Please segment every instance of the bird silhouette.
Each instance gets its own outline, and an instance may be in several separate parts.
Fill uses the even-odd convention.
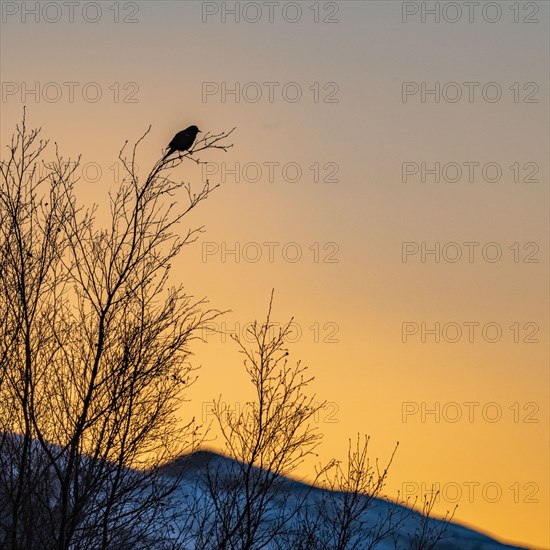
[[[188,150],[193,144],[196,138],[197,134],[201,132],[196,125],[192,125],[176,134],[171,141],[168,146],[168,151],[163,158],[163,161],[174,152],[178,151],[182,152]]]

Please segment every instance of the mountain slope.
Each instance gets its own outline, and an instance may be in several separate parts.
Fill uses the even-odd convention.
[[[238,550],[248,546],[240,542],[239,537],[246,534],[235,519],[246,509],[245,493],[268,484],[269,490],[265,505],[252,511],[256,516],[255,544],[249,546],[251,550],[332,550],[336,548],[359,550],[518,550],[522,547],[506,545],[480,533],[455,523],[446,524],[442,520],[429,518],[411,509],[389,501],[360,494],[355,502],[360,512],[354,519],[347,545],[338,545],[335,536],[344,507],[349,503],[349,494],[322,489],[257,468],[251,468],[246,484],[246,465],[219,454],[207,451],[198,451],[179,458],[157,470],[141,471],[123,468],[125,476],[132,480],[132,490],[125,494],[118,519],[125,521],[126,516],[136,515],[141,525],[147,524],[146,537],[122,546],[118,543],[110,548],[200,550]],[[38,474],[37,497],[34,518],[54,519],[58,504],[59,483],[48,457],[54,457],[61,472],[65,464],[63,449],[51,444],[46,455],[37,441],[33,441],[33,469]],[[0,494],[0,547],[2,546],[4,522],[9,520],[10,488],[9,480],[16,482],[18,475],[17,453],[21,442],[20,435],[4,433],[0,441]],[[153,513],[139,506],[165,486],[174,488],[169,500]],[[94,498],[93,514],[81,519],[92,540],[94,519],[101,520],[104,508],[102,502],[103,488]],[[81,468],[101,467],[107,482],[116,467],[82,456]],[[445,537],[430,546],[428,537],[419,545],[419,532],[436,533],[446,525]],[[231,544],[219,544],[223,534],[222,524],[234,528]],[[39,536],[43,540],[47,524],[42,524]],[[48,547],[42,540],[40,548]],[[50,499],[43,499],[46,492]]]
[[[193,454],[181,457],[163,468],[163,473],[169,476],[180,475],[182,480],[179,494],[174,501],[184,503],[193,497],[201,499],[206,507],[213,505],[208,489],[208,478],[217,480],[216,491],[224,491],[231,477],[239,474],[244,465],[225,456],[209,451],[198,451]],[[359,549],[393,550],[397,548],[409,549],[415,548],[414,537],[423,521],[425,525],[435,529],[443,525],[442,520],[431,518],[427,520],[419,513],[394,503],[376,498],[370,502],[366,516],[360,520],[369,527],[365,532],[372,533],[380,523],[380,519],[389,517],[402,518],[397,533],[371,545],[366,538],[364,543],[357,539]],[[288,525],[296,525],[296,519],[293,515],[297,506],[315,511],[320,501],[327,497],[331,503],[337,503],[344,498],[342,494],[312,487],[301,482],[285,478],[278,478],[278,483],[274,487],[274,502],[285,508],[290,517]],[[435,550],[500,550],[526,548],[503,544],[490,537],[456,523],[448,523],[444,537],[435,546]],[[240,490],[230,486],[228,492]],[[255,469],[259,477],[262,473],[260,469]],[[185,514],[185,505],[180,512]],[[266,548],[279,548],[274,545]]]

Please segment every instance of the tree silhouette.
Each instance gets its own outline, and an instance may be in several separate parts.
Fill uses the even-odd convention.
[[[170,521],[168,500],[176,485],[158,475],[157,467],[193,444],[194,426],[176,423],[175,413],[195,375],[189,364],[189,344],[218,312],[206,308],[205,300],[194,300],[180,287],[169,287],[170,266],[183,247],[197,239],[199,229],[188,229],[181,237],[176,231],[184,216],[210,195],[214,188],[208,182],[195,194],[188,183],[172,180],[166,169],[178,167],[190,151],[176,158],[159,160],[143,181],[135,173],[138,149],[149,129],[126,154],[124,147],[118,156],[126,173],[120,186],[109,196],[110,214],[107,227],[100,227],[96,218],[97,207],[82,208],[75,195],[75,174],[81,160],[63,159],[56,145],[53,160],[45,160],[48,142],[40,139],[40,130],[28,130],[24,116],[0,165],[0,347],[0,537],[2,548],[127,548],[148,547],[163,534],[160,526]],[[193,150],[226,149],[229,133],[206,134]]]
[[[232,336],[244,358],[244,364],[248,377],[254,388],[256,399],[246,408],[236,413],[223,403],[221,396],[214,402],[213,413],[221,432],[225,453],[235,460],[228,471],[226,464],[207,466],[201,481],[206,489],[206,503],[201,507],[200,528],[196,539],[199,548],[238,549],[267,548],[285,531],[295,512],[296,503],[290,503],[289,483],[283,476],[290,474],[316,449],[322,436],[312,422],[326,403],[315,403],[315,395],[308,396],[306,391],[313,378],[307,375],[307,368],[299,362],[291,365],[286,340],[292,330],[292,320],[277,330],[271,320],[273,292],[266,319],[263,323],[254,322],[248,329],[248,341],[253,342],[252,347],[245,346],[239,336]],[[299,501],[305,503],[307,491]]]
[[[383,469],[368,459],[369,438],[349,446],[347,466],[332,460],[316,472],[315,486],[302,485],[298,492],[288,476],[315,451],[322,437],[312,422],[324,406],[306,393],[313,379],[301,362],[291,363],[286,344],[293,320],[278,329],[271,319],[272,295],[266,320],[249,327],[250,347],[234,337],[257,398],[247,409],[235,414],[215,399],[214,413],[227,454],[234,461],[207,462],[192,486],[176,468],[168,476],[166,468],[177,457],[190,456],[200,438],[194,420],[182,423],[175,415],[196,375],[189,362],[191,344],[220,312],[186,294],[182,286],[170,286],[170,266],[185,246],[197,240],[201,227],[178,232],[186,216],[216,189],[207,181],[196,193],[188,183],[172,179],[171,171],[189,159],[201,164],[198,152],[227,151],[231,131],[205,135],[178,155],[161,157],[143,180],[137,174],[138,152],[150,129],[127,151],[127,143],[118,154],[125,173],[120,186],[110,194],[107,224],[99,225],[98,207],[80,206],[75,193],[79,160],[63,159],[56,144],[52,160],[46,160],[48,141],[40,140],[40,130],[28,130],[24,115],[0,164],[0,547],[13,550],[150,549],[256,550],[260,549],[333,550],[368,549],[391,540],[398,549],[401,525],[413,516],[418,524],[409,543],[417,550],[434,548],[443,537],[446,525],[432,522],[433,499],[425,499],[423,516],[407,508],[387,505],[382,514],[376,497],[381,495],[394,454]]]
[[[384,467],[368,456],[370,436],[350,440],[345,464],[332,460],[317,469],[312,484],[297,484],[288,478],[307,457],[313,455],[323,436],[312,423],[326,403],[317,403],[314,395],[307,395],[313,378],[304,364],[291,362],[286,342],[291,336],[293,319],[281,326],[272,321],[273,292],[264,322],[254,321],[247,330],[246,346],[238,335],[231,335],[244,358],[244,369],[254,389],[255,399],[237,412],[224,404],[221,396],[213,402],[213,412],[225,453],[232,461],[205,460],[201,468],[196,468],[196,488],[189,513],[193,520],[186,522],[186,532],[193,531],[190,548],[206,550],[373,550],[381,547],[399,550],[426,550],[434,548],[444,536],[452,514],[439,523],[430,518],[436,497],[426,498],[422,515],[413,510],[416,502],[390,501],[384,498],[383,491],[397,448],[397,444]],[[413,538],[403,542],[402,530],[407,522],[415,524]]]

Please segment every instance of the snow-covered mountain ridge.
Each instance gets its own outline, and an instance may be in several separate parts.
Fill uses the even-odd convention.
[[[196,451],[196,452],[178,459],[163,468],[165,475],[171,476],[176,475],[181,476],[181,494],[174,501],[183,503],[189,501],[190,496],[199,493],[206,503],[209,499],[206,480],[209,472],[223,473],[229,475],[240,470],[241,464],[223,455],[210,451]],[[368,515],[375,518],[386,517],[390,512],[398,515],[401,511],[405,512],[406,518],[399,530],[397,536],[382,540],[373,545],[368,540],[362,545],[360,541],[353,548],[360,550],[372,548],[378,550],[393,550],[397,548],[410,549],[415,548],[413,538],[422,515],[396,504],[376,497],[369,506]],[[526,547],[508,545],[457,523],[450,522],[442,539],[434,546],[435,550],[500,550],[525,549]],[[285,478],[279,490],[286,495],[285,505],[291,509],[293,503],[302,502],[304,506],[314,507],[316,502],[330,491],[312,487],[299,481]],[[432,517],[429,522],[434,525],[442,524],[441,520]],[[332,496],[337,499],[342,496],[334,491]],[[276,546],[267,546],[267,548],[279,548]],[[185,514],[183,505],[181,514]]]

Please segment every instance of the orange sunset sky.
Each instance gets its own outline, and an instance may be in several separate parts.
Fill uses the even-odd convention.
[[[116,187],[120,174],[119,151],[125,140],[135,141],[152,125],[137,162],[143,174],[153,165],[174,133],[194,123],[203,131],[218,132],[236,127],[230,152],[208,151],[200,158],[211,163],[202,168],[186,160],[174,174],[198,186],[206,177],[222,186],[186,220],[180,230],[204,224],[206,232],[180,256],[171,276],[197,298],[207,296],[212,307],[228,311],[194,348],[193,365],[202,367],[181,417],[211,421],[209,402],[220,394],[231,407],[243,407],[251,395],[236,345],[213,329],[245,333],[247,323],[265,316],[272,287],[275,291],[274,320],[282,323],[294,317],[296,333],[290,355],[308,365],[315,380],[309,389],[329,405],[316,421],[325,436],[318,459],[345,458],[348,439],[358,432],[372,435],[371,456],[386,459],[399,440],[386,494],[420,497],[434,484],[442,490],[437,514],[459,505],[454,519],[503,540],[538,548],[549,548],[548,297],[549,2],[437,2],[363,1],[237,2],[162,1],[116,2],[3,2],[0,33],[1,141],[3,149],[26,105],[29,126],[40,126],[66,157],[83,156],[77,199],[106,208],[108,191]],[[308,477],[314,469],[311,461],[298,474]]]

